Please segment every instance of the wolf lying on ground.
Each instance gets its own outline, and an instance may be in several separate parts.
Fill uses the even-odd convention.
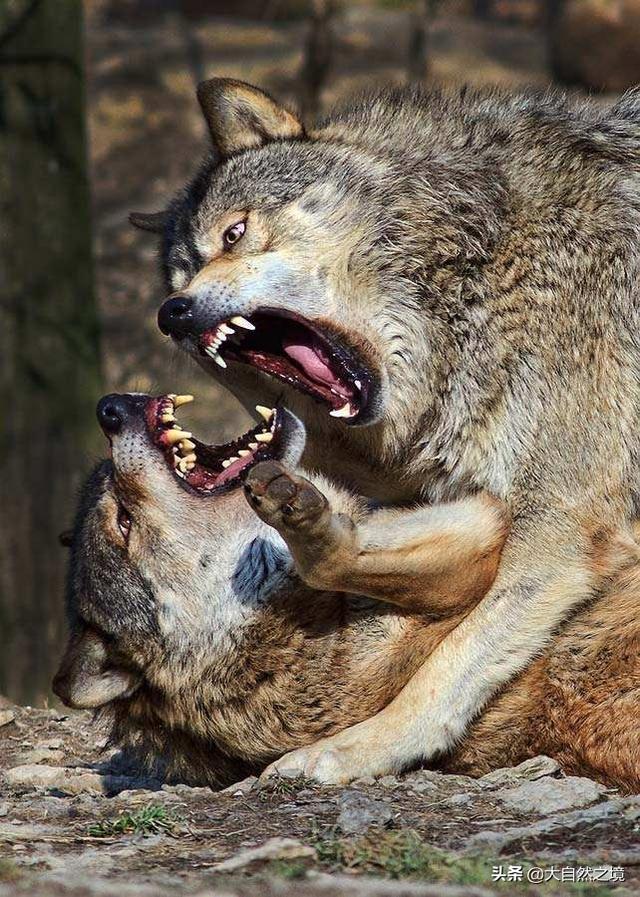
[[[199,97],[213,141],[213,155],[166,216],[133,216],[134,224],[163,231],[165,270],[173,295],[160,309],[159,326],[250,407],[258,397],[282,394],[309,431],[303,464],[382,502],[439,501],[486,490],[506,502],[514,520],[496,582],[484,600],[437,647],[400,695],[381,714],[322,745],[286,758],[286,765],[326,781],[391,771],[414,759],[433,757],[455,745],[484,704],[543,650],[558,627],[587,602],[607,592],[611,571],[592,560],[600,544],[638,515],[640,343],[640,95],[632,92],[611,106],[553,96],[514,96],[468,91],[452,96],[415,90],[395,91],[353,103],[311,129],[264,93],[238,81],[215,79],[200,86]]]
[[[111,444],[111,460],[100,464],[85,487],[73,534],[68,600],[71,635],[53,688],[66,703],[80,707],[107,707],[113,716],[114,738],[175,779],[218,786],[263,768],[288,751],[326,737],[383,709],[492,584],[509,523],[498,502],[482,495],[438,506],[398,512],[370,511],[361,499],[319,477],[314,483],[293,472],[304,447],[302,425],[285,409],[263,410],[265,421],[232,444],[207,447],[178,426],[174,416],[184,397],[107,396],[99,405],[98,416]],[[607,594],[567,625],[545,654],[495,699],[446,761],[447,768],[479,774],[542,752],[556,756],[569,771],[584,771],[630,790],[640,785],[638,710],[640,703],[640,623],[635,612],[638,549],[632,539],[623,535],[601,547],[600,562],[620,572]],[[377,600],[348,593],[364,592]]]

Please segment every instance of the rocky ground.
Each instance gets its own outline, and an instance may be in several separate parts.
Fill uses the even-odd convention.
[[[264,787],[248,780],[217,794],[207,789],[171,786],[125,774],[119,755],[104,750],[104,733],[87,714],[6,706],[0,709],[0,896],[28,894],[43,897],[132,894],[159,897],[178,893],[206,897],[302,897],[338,895],[408,897],[508,894],[640,894],[640,795],[624,796],[586,778],[564,777],[553,760],[541,757],[477,780],[422,770],[402,776],[356,782],[348,788],[322,788],[305,781],[282,778]]]

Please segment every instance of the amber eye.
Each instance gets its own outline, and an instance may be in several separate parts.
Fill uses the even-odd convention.
[[[128,542],[131,526],[131,518],[123,506],[119,506],[117,520],[119,528],[125,542]]]
[[[223,241],[225,248],[229,248],[236,244],[244,235],[246,228],[246,223],[242,221],[233,225],[226,230],[223,235]]]

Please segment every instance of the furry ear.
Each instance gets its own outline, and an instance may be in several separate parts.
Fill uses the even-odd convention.
[[[114,666],[109,660],[104,642],[97,633],[85,628],[70,635],[66,650],[58,671],[53,681],[53,690],[67,706],[82,709],[102,707],[114,700],[127,697],[134,693],[140,684],[140,678],[135,674],[125,669]]]
[[[128,217],[130,224],[139,229],[158,234],[162,234],[168,221],[168,210],[154,213],[145,213],[131,212]]]
[[[301,138],[304,134],[304,128],[299,119],[260,89],[238,80],[222,78],[215,78],[201,83],[197,89],[197,96],[214,144],[223,157],[273,141]]]

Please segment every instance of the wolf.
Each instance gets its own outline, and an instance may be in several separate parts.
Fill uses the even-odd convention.
[[[198,174],[164,214],[132,217],[133,223],[162,233],[164,268],[171,295],[159,310],[159,327],[249,407],[258,396],[282,397],[308,429],[303,465],[384,504],[452,500],[484,490],[506,502],[514,520],[495,584],[484,599],[437,648],[397,698],[382,713],[334,738],[322,757],[317,751],[301,751],[286,763],[325,781],[396,771],[408,762],[435,757],[456,745],[484,705],[542,652],[563,622],[608,589],[609,573],[594,561],[600,543],[637,516],[638,505],[639,320],[638,316],[640,96],[636,91],[609,105],[555,95],[511,95],[494,91],[426,92],[420,89],[395,90],[352,102],[312,127],[255,86],[215,78],[200,86],[198,95],[214,148]]]
[[[484,494],[410,512],[375,510],[348,491],[319,476],[306,477],[296,468],[305,443],[302,425],[285,408],[261,409],[262,423],[232,443],[206,446],[178,425],[175,412],[190,397],[137,395],[105,396],[97,411],[112,455],[94,471],[84,489],[72,537],[68,595],[70,638],[53,689],[70,706],[101,708],[111,716],[114,739],[168,779],[221,787],[246,774],[261,772],[288,751],[313,743],[376,713],[389,702],[491,587],[510,523],[504,506]],[[476,774],[544,752],[557,756],[568,770],[587,772],[629,790],[638,788],[640,740],[637,727],[640,628],[632,597],[637,587],[637,545],[630,532],[603,548],[603,564],[619,569],[616,585],[607,596],[575,619],[540,660],[496,698],[443,766]]]

